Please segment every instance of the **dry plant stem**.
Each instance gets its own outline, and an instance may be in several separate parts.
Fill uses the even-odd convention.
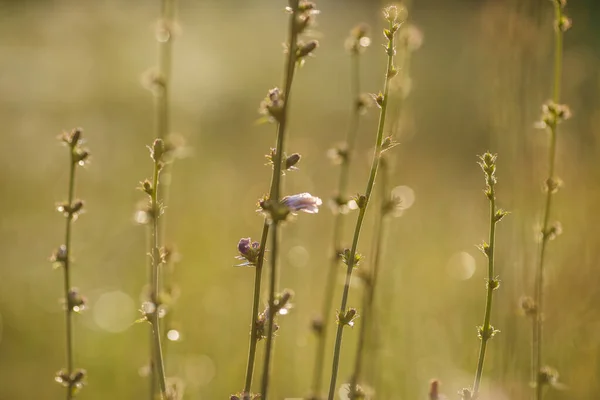
[[[262,271],[264,259],[264,254],[269,231],[269,223],[265,220],[263,227],[260,243],[260,249],[258,259],[255,268],[255,276],[253,300],[250,342],[244,389],[244,393],[250,393],[251,389],[258,339],[257,325],[257,320],[259,311]]]
[[[289,22],[288,47],[284,80],[284,99],[283,108],[277,130],[277,136],[276,153],[274,163],[270,194],[269,199],[274,204],[279,204],[280,198],[282,169],[285,133],[292,85],[295,69],[298,32],[296,23],[298,14],[298,8],[299,0],[292,0],[289,4],[291,11]],[[277,279],[278,233],[279,223],[279,219],[274,219],[271,224],[271,250],[269,292],[269,313],[267,334],[261,386],[261,399],[267,400],[270,370],[270,365],[273,346],[274,321],[276,316],[270,312],[275,309],[275,299]]]
[[[393,69],[394,45],[394,34],[388,42],[387,48],[388,57],[383,97],[381,108],[376,140],[371,169],[365,193],[365,204],[359,211],[353,237],[351,250],[349,255],[345,281],[339,313],[344,316],[346,309],[349,292],[350,283],[361,229],[371,194],[375,181],[380,160],[385,122],[389,93],[389,83],[390,79],[389,72]],[[333,400],[335,395],[337,375],[338,371],[344,324],[338,323],[336,335],[328,400]],[[394,23],[390,22],[390,31]]]
[[[72,376],[73,370],[73,344],[72,317],[73,311],[69,304],[70,275],[71,241],[71,232],[72,228],[73,214],[69,213],[66,222],[65,238],[66,254],[64,264],[64,295],[67,302],[65,310],[66,332],[66,347],[67,369],[68,376]],[[71,146],[70,168],[68,190],[68,203],[70,207],[74,203],[75,174],[77,163],[75,156],[75,149]],[[66,398],[69,400],[73,398],[73,389],[70,383],[67,388],[67,393]]]
[[[489,188],[491,195],[489,200],[490,204],[490,214],[489,249],[487,254],[488,260],[488,278],[486,302],[484,317],[482,328],[484,333],[481,338],[480,348],[473,388],[473,398],[477,400],[482,375],[487,345],[491,335],[485,333],[492,329],[490,324],[493,299],[493,292],[496,288],[490,283],[495,280],[494,269],[495,229],[496,231],[496,210],[495,189],[493,184]]]
[[[321,330],[318,335],[318,340],[316,348],[312,392],[316,397],[321,391],[322,385],[325,350],[330,317],[333,303],[333,298],[339,262],[339,256],[337,253],[341,247],[341,240],[344,223],[344,215],[339,212],[335,215],[334,221],[333,240],[333,254],[327,275],[325,291],[321,314]],[[338,190],[338,194],[341,198],[345,198],[348,186],[350,161],[354,150],[359,123],[360,115],[360,110],[357,106],[357,102],[360,94],[360,54],[358,52],[352,53],[351,60],[351,87],[352,111],[350,123],[346,139],[347,149],[347,155],[342,164],[339,177]]]
[[[150,284],[151,290],[151,301],[155,310],[148,314],[148,321],[150,322],[152,331],[152,369],[153,373],[151,378],[158,381],[159,389],[163,399],[167,399],[166,386],[166,381],[161,343],[161,335],[159,323],[159,311],[158,307],[159,301],[158,297],[159,291],[159,271],[161,260],[159,245],[159,233],[158,220],[160,212],[160,207],[158,203],[158,191],[160,168],[161,161],[157,158],[154,163],[154,168],[152,184],[151,204],[152,214],[152,244],[150,261],[151,265],[151,280]]]
[[[380,176],[380,205],[376,215],[375,226],[374,246],[373,247],[374,253],[371,273],[366,280],[362,304],[361,322],[353,372],[351,376],[350,387],[351,392],[356,388],[361,376],[361,368],[363,365],[363,358],[368,330],[370,326],[373,313],[373,305],[377,280],[383,255],[384,243],[385,234],[387,230],[387,217],[384,215],[386,203],[388,199],[388,167],[386,163],[382,162]]]
[[[549,227],[553,194],[553,190],[547,189],[543,216],[542,233],[542,238],[536,274],[535,299],[537,309],[534,338],[535,342],[534,347],[535,357],[533,363],[536,374],[535,396],[536,400],[541,400],[543,396],[543,388],[540,371],[543,363],[543,321],[544,299],[544,266],[545,262],[546,248],[549,238],[545,233]],[[562,29],[558,28],[555,32],[554,67],[553,94],[553,102],[558,104],[560,100],[560,93],[562,70],[563,34]],[[557,123],[550,125],[550,140],[548,156],[548,179],[553,179],[555,172],[556,147],[557,137]],[[560,21],[562,17],[562,10],[558,1],[554,1],[555,15],[555,20]]]

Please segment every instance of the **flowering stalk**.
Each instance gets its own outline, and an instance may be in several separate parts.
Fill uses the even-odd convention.
[[[345,282],[337,320],[338,324],[337,329],[328,399],[333,400],[335,395],[337,375],[343,334],[343,328],[347,325],[352,326],[356,317],[356,310],[352,308],[346,309],[352,272],[361,256],[357,253],[358,242],[362,225],[376,177],[382,152],[383,136],[388,100],[390,80],[397,74],[397,70],[393,63],[395,52],[394,38],[401,24],[398,20],[398,11],[396,7],[390,6],[384,10],[384,15],[389,24],[388,28],[383,31],[387,41],[386,50],[388,57],[384,90],[383,94],[379,93],[375,98],[377,104],[381,109],[371,169],[365,192],[365,194],[357,197],[356,201],[359,208],[359,213],[354,232],[351,249],[344,251],[343,259],[347,266]]]
[[[562,72],[563,33],[571,27],[571,20],[564,15],[563,10],[566,5],[566,0],[553,0],[555,19],[554,23],[555,33],[553,93],[552,100],[544,105],[542,119],[539,125],[549,131],[548,174],[545,184],[546,195],[543,214],[540,251],[536,270],[535,293],[535,321],[533,337],[533,349],[532,369],[535,373],[535,400],[541,400],[543,396],[543,387],[551,381],[544,371],[549,370],[543,364],[543,317],[544,295],[544,268],[547,242],[556,237],[561,231],[558,221],[551,225],[550,220],[553,194],[557,192],[560,185],[560,179],[555,176],[556,143],[559,123],[569,118],[570,112],[567,106],[559,104]]]
[[[147,194],[149,199],[149,205],[146,212],[149,218],[151,234],[150,269],[150,293],[149,300],[142,305],[145,320],[151,324],[151,356],[152,382],[158,382],[158,388],[162,399],[168,400],[166,379],[162,348],[161,331],[159,322],[161,315],[160,287],[159,282],[161,268],[165,262],[165,251],[160,245],[158,220],[163,213],[163,207],[159,200],[159,190],[160,176],[165,164],[167,149],[163,140],[157,138],[150,149],[151,157],[154,162],[152,180],[146,180],[141,183],[141,190]]]
[[[486,181],[486,188],[484,192],[489,202],[490,211],[489,214],[489,222],[490,228],[488,242],[484,242],[478,247],[488,259],[488,279],[486,284],[487,292],[483,325],[478,327],[478,336],[481,340],[479,354],[472,392],[468,389],[463,389],[462,395],[464,400],[469,400],[478,398],[486,351],[488,342],[498,331],[490,324],[492,307],[493,293],[499,286],[500,282],[494,271],[494,262],[495,240],[496,225],[508,212],[496,208],[496,200],[495,187],[497,180],[495,175],[496,167],[496,160],[497,156],[487,153],[479,157],[479,163],[484,173]]]
[[[251,242],[251,239],[241,239],[238,245],[239,258],[247,260],[242,264],[256,267],[253,299],[251,333],[244,388],[243,392],[231,395],[231,399],[252,400],[258,398],[267,400],[272,349],[274,332],[278,329],[274,319],[285,307],[291,298],[291,291],[287,290],[280,295],[276,293],[277,274],[278,232],[279,223],[285,220],[289,215],[299,211],[314,213],[318,211],[321,200],[306,193],[281,198],[281,177],[284,172],[297,169],[295,165],[300,159],[300,155],[295,153],[287,157],[284,152],[284,145],[288,108],[296,65],[302,64],[307,56],[311,55],[318,45],[317,41],[310,41],[306,43],[299,42],[298,38],[312,23],[313,15],[317,13],[314,3],[303,0],[290,0],[287,9],[290,15],[286,63],[284,74],[284,88],[283,92],[278,88],[271,89],[261,105],[260,110],[268,121],[278,122],[276,148],[267,156],[273,168],[270,191],[268,196],[258,203],[266,216],[260,242]],[[267,309],[259,314],[260,293],[262,269],[269,230],[272,237],[269,290],[269,301]],[[251,394],[251,389],[257,342],[262,339],[266,339],[266,346],[260,394]]]
[[[66,222],[65,236],[64,243],[51,255],[51,260],[55,266],[63,269],[64,283],[66,354],[67,367],[56,373],[55,380],[66,388],[66,399],[71,400],[84,384],[84,380],[86,376],[86,371],[82,369],[74,370],[72,314],[81,311],[85,308],[86,299],[79,292],[77,288],[71,287],[71,241],[72,223],[83,210],[84,203],[80,200],[74,200],[76,168],[84,165],[89,156],[89,152],[81,147],[82,139],[82,129],[75,129],[68,133],[64,133],[58,138],[68,146],[70,153],[70,166],[67,201],[58,205],[57,210],[64,215]]]
[[[347,43],[351,56],[351,88],[352,110],[345,144],[339,148],[333,150],[335,159],[341,161],[341,165],[339,177],[337,195],[333,200],[335,208],[333,235],[333,252],[326,279],[326,283],[320,318],[313,322],[313,329],[317,337],[312,389],[313,396],[317,397],[321,391],[322,383],[326,341],[332,305],[341,245],[341,240],[344,224],[344,215],[347,211],[349,199],[347,195],[347,189],[349,178],[350,161],[354,151],[360,116],[365,106],[364,101],[360,95],[360,55],[369,43],[366,26],[361,24],[353,29]]]

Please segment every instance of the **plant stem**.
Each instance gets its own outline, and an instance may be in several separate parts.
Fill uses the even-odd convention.
[[[265,220],[263,227],[260,243],[260,249],[258,259],[255,268],[255,277],[252,312],[251,330],[251,334],[245,382],[244,393],[250,393],[251,389],[258,338],[257,331],[257,319],[259,311],[262,270],[264,259],[264,255],[269,229],[269,223]]]
[[[158,220],[160,212],[160,207],[158,203],[158,190],[161,162],[159,158],[155,157],[152,185],[151,201],[152,219],[152,230],[151,269],[151,300],[154,310],[147,315],[152,328],[152,369],[153,373],[151,378],[158,381],[159,389],[163,399],[167,400],[166,385],[166,381],[161,343],[161,335],[159,321],[159,271],[161,263],[161,257],[159,245],[159,233]]]
[[[169,132],[170,113],[169,100],[171,77],[172,55],[173,28],[175,8],[175,0],[161,0],[161,11],[159,33],[157,34],[158,46],[158,76],[161,81],[161,90],[155,90],[156,111],[155,116],[156,120],[157,138],[165,140]]]
[[[312,391],[315,397],[321,392],[323,373],[326,342],[332,306],[339,261],[339,256],[338,252],[341,247],[341,240],[344,224],[344,216],[341,212],[337,212],[334,218],[333,241],[333,252],[326,279],[326,284],[321,314],[320,329],[318,333],[318,340],[316,348]],[[358,52],[353,52],[351,58],[351,88],[352,108],[350,123],[347,133],[346,140],[347,146],[346,151],[346,155],[341,166],[338,185],[338,196],[345,200],[349,178],[350,161],[353,154],[359,125],[360,110],[357,104],[360,94],[360,57]]]
[[[388,42],[387,49],[388,57],[384,90],[377,133],[376,141],[370,173],[365,193],[365,201],[364,206],[360,208],[354,232],[350,254],[347,263],[347,268],[345,281],[339,314],[343,316],[346,312],[346,308],[349,292],[350,282],[354,264],[360,232],[377,173],[381,152],[385,122],[389,93],[390,72],[393,67],[393,59],[395,51],[394,44],[394,35],[392,35]],[[336,382],[340,356],[344,324],[338,323],[335,343],[329,392],[328,399],[333,400],[335,395]],[[390,21],[390,30],[393,30],[393,23]]]
[[[66,304],[65,313],[66,343],[67,372],[69,377],[73,374],[73,340],[72,317],[73,311],[69,303],[70,277],[71,242],[71,237],[73,214],[69,213],[66,219],[65,241],[66,251],[66,255],[64,263],[64,292]],[[69,148],[71,153],[70,162],[70,168],[68,188],[68,203],[71,207],[74,199],[75,175],[77,164],[75,157],[75,149],[73,146]],[[71,382],[68,383],[66,399],[69,400],[73,398],[73,388]]]
[[[363,365],[363,357],[369,325],[372,318],[375,289],[383,255],[384,241],[387,226],[385,213],[385,209],[388,199],[388,168],[386,162],[381,162],[380,207],[376,214],[374,244],[373,249],[374,253],[371,273],[366,280],[364,288],[363,300],[362,305],[361,322],[353,372],[351,376],[350,387],[351,394],[355,391],[361,375],[361,368]]]
[[[535,383],[535,399],[541,400],[543,396],[543,387],[540,373],[543,361],[543,321],[544,299],[544,266],[545,262],[546,248],[549,237],[546,233],[549,227],[553,194],[553,190],[547,189],[543,215],[542,234],[542,239],[536,272],[535,303],[537,308],[534,337],[534,349],[535,357],[532,363],[536,372]],[[562,71],[563,31],[558,26],[555,31],[554,68],[553,91],[553,102],[558,104],[560,100],[560,94]],[[548,180],[553,179],[555,172],[556,147],[557,137],[557,124],[555,123],[550,125],[550,139],[548,157]],[[563,15],[561,6],[558,1],[554,1],[555,21],[561,21]]]
[[[274,204],[279,204],[280,198],[282,169],[285,133],[293,78],[295,70],[298,32],[297,29],[297,20],[299,0],[291,0],[289,4],[291,11],[289,22],[288,49],[284,80],[284,99],[283,108],[277,130],[277,142],[269,200]],[[272,312],[275,308],[275,298],[277,282],[278,231],[279,219],[273,219],[271,226],[272,235],[269,292],[269,313],[266,345],[261,386],[261,399],[267,400],[270,370],[270,365],[273,346],[274,321],[276,316]]]
[[[487,253],[488,261],[488,278],[486,304],[482,329],[481,341],[479,355],[473,388],[473,398],[477,399],[480,384],[482,375],[486,351],[488,342],[491,337],[490,331],[492,329],[490,324],[493,299],[493,292],[496,288],[490,283],[495,280],[494,271],[494,255],[495,243],[496,215],[495,190],[494,185],[490,185],[489,189],[491,194],[489,201],[490,205],[490,214],[489,248]]]

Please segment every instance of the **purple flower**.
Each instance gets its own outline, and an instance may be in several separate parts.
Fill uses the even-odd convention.
[[[313,196],[309,193],[302,193],[298,194],[284,197],[281,201],[283,205],[287,206],[291,213],[295,213],[301,211],[311,214],[318,213],[319,209],[317,208],[322,204],[322,200],[320,198]]]
[[[247,260],[243,263],[236,266],[252,266],[256,265],[260,251],[260,244],[257,242],[252,242],[252,238],[241,238],[238,243],[238,250],[240,254],[239,256],[236,256],[236,258],[242,260]]]

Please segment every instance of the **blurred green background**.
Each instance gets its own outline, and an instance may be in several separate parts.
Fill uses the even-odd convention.
[[[153,97],[140,85],[142,73],[156,62],[154,27],[159,11],[158,1],[4,1],[0,2],[0,255],[0,399],[61,399],[65,390],[52,381],[55,371],[64,366],[64,317],[61,306],[62,273],[46,262],[52,250],[62,242],[64,222],[53,206],[67,195],[68,155],[55,138],[62,130],[82,126],[94,159],[78,176],[77,195],[86,201],[87,212],[75,223],[73,283],[88,297],[90,308],[75,320],[76,365],[88,369],[88,384],[79,399],[147,399],[147,382],[138,372],[147,361],[148,326],[135,323],[146,275],[146,230],[133,221],[135,206],[144,197],[134,187],[152,171],[146,147],[153,139]],[[439,378],[449,399],[472,382],[478,348],[475,326],[482,322],[487,264],[474,246],[487,236],[487,202],[482,193],[484,182],[475,156],[487,150],[498,152],[499,204],[513,213],[498,228],[497,269],[503,284],[497,294],[492,322],[501,332],[490,344],[483,385],[487,400],[527,399],[530,323],[518,313],[519,297],[532,293],[533,268],[537,251],[533,233],[542,205],[541,183],[545,176],[546,133],[533,129],[541,105],[551,94],[552,5],[548,0],[414,0],[409,6],[409,20],[424,32],[424,46],[412,57],[412,92],[401,112],[392,183],[408,186],[415,191],[415,204],[391,224],[380,291],[378,320],[381,361],[377,368],[380,400],[425,399],[430,378]],[[168,375],[180,377],[186,384],[185,399],[223,399],[242,389],[247,349],[254,270],[232,267],[239,237],[259,237],[263,220],[254,212],[256,200],[267,191],[270,174],[263,157],[274,142],[274,127],[256,124],[258,104],[268,89],[280,84],[285,26],[284,1],[180,0],[178,16],[183,33],[175,41],[172,98],[172,128],[188,140],[190,156],[174,164],[167,213],[167,238],[183,255],[173,275],[182,293],[171,316],[183,339],[167,346]],[[545,361],[558,369],[567,390],[548,392],[547,399],[598,399],[600,391],[600,235],[600,96],[600,2],[575,1],[566,8],[575,23],[565,38],[563,97],[575,116],[560,129],[557,172],[566,184],[556,198],[555,214],[566,232],[549,246]],[[338,171],[327,159],[326,150],[344,138],[349,110],[349,58],[342,45],[348,32],[359,21],[374,27],[373,43],[363,58],[362,87],[375,93],[382,85],[385,56],[380,46],[380,2],[361,0],[320,1],[317,31],[321,46],[296,77],[287,150],[303,154],[300,170],[285,177],[285,193],[310,192],[327,200],[334,193]],[[325,206],[317,216],[302,215],[284,228],[281,285],[295,290],[295,308],[282,322],[276,341],[273,399],[307,395],[315,341],[308,324],[319,308],[330,246],[332,214]],[[377,117],[372,110],[361,122],[359,150],[352,172],[351,192],[363,191]],[[349,377],[358,329],[346,330],[339,382]],[[368,219],[359,250],[369,255],[372,219]],[[359,306],[361,290],[351,290],[350,306]]]

